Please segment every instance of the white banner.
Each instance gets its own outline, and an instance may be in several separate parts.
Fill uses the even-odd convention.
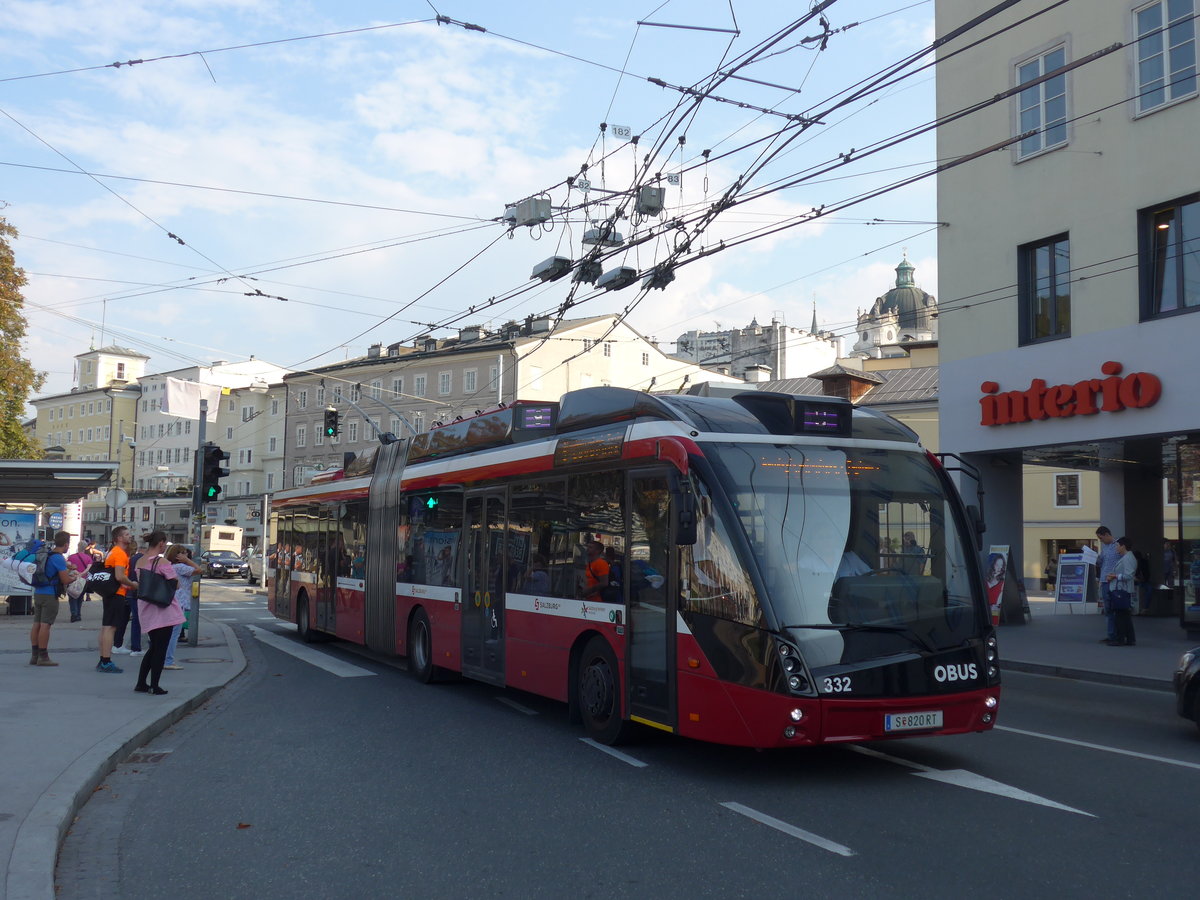
[[[222,390],[219,385],[213,385],[167,377],[164,385],[165,391],[160,410],[165,414],[182,418],[199,420],[200,400],[204,399],[208,401],[207,421],[215,424]]]

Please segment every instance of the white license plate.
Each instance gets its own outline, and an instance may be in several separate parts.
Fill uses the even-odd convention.
[[[884,721],[884,732],[893,732],[943,728],[943,714],[942,710],[893,714],[885,714]]]

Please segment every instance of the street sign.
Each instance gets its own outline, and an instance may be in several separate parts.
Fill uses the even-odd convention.
[[[54,530],[61,530],[63,523],[63,516],[61,512],[57,512],[55,513],[51,513],[48,517],[48,526]]]

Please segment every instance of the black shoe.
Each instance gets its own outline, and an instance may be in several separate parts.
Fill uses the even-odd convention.
[[[150,689],[150,693],[154,695],[167,695],[168,691],[159,687],[155,687]]]
[[[1103,642],[1109,646],[1124,646],[1124,642],[1119,641],[1115,640],[1107,640],[1107,639]]]
[[[1106,644],[1112,644],[1114,639],[1106,637],[1099,640],[1099,643]]]
[[[143,685],[139,685],[134,688],[134,692],[145,693],[149,693],[150,689],[148,686]]]

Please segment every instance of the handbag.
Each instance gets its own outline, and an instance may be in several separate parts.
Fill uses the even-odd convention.
[[[1110,590],[1109,597],[1111,608],[1116,611],[1124,610],[1128,610],[1132,608],[1132,596],[1129,591],[1121,589]]]
[[[121,585],[117,582],[112,568],[99,564],[93,566],[84,579],[87,592],[94,594],[103,599],[109,599],[115,596]]]
[[[86,581],[84,577],[80,577],[66,586],[66,594],[73,599],[78,599],[83,593],[86,587]]]
[[[138,598],[158,607],[165,608],[171,605],[173,601],[177,583],[177,577],[173,575],[170,579],[156,571],[161,557],[156,557],[152,567],[140,570],[138,582]]]

